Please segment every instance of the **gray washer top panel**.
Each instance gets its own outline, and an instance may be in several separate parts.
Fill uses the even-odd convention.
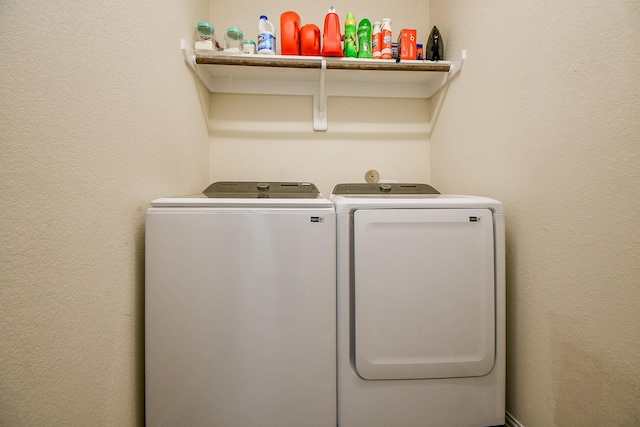
[[[239,181],[223,181],[213,183],[202,192],[207,198],[303,198],[312,199],[320,197],[320,193],[316,186],[309,182],[267,182]]]
[[[402,195],[439,194],[440,194],[436,189],[427,184],[405,183],[346,183],[336,185],[333,190],[333,195],[374,195],[378,194],[383,195],[391,194]]]

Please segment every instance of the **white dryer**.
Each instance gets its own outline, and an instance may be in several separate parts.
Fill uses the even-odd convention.
[[[211,185],[203,194],[154,200],[146,215],[145,340],[145,397],[147,426],[278,426],[310,426],[327,427],[336,425],[336,387],[335,214],[332,202],[320,195],[315,185],[308,183],[219,182]]]
[[[338,426],[343,427],[433,426],[470,427],[503,425],[505,421],[505,276],[504,217],[501,202],[486,198],[440,194],[427,184],[340,184],[335,187],[331,199],[334,203],[337,217],[338,355]]]

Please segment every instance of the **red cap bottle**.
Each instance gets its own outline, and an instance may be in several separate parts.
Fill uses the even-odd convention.
[[[331,6],[325,18],[324,27],[322,52],[322,56],[329,57],[343,57],[343,52],[341,44],[341,29],[338,15],[334,7]]]

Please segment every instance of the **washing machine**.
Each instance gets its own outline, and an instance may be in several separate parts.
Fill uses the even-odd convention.
[[[217,182],[208,187],[201,195],[155,199],[146,213],[145,306],[145,397],[147,426],[278,426],[336,426],[336,273],[335,214],[332,203],[321,195],[314,184],[290,182]]]
[[[440,194],[431,186],[424,184],[367,184],[337,184],[330,198],[334,202],[337,220],[338,388],[338,426],[343,427],[433,426],[470,427],[503,425],[505,421],[505,274],[504,217],[501,202],[488,198]]]

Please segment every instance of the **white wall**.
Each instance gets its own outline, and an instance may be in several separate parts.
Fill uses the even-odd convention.
[[[468,48],[468,59],[461,74],[442,95],[432,100],[434,115],[431,154],[432,184],[441,191],[492,196],[504,202],[507,221],[508,365],[507,409],[526,426],[565,426],[640,425],[640,224],[637,220],[640,207],[640,3],[633,1],[582,1],[558,2],[500,1],[488,2],[431,0],[431,21],[441,28],[449,53],[461,48]],[[434,106],[441,105],[438,115]]]
[[[142,425],[143,415],[143,388],[144,212],[151,198],[200,191],[208,181],[208,131],[200,103],[208,104],[208,98],[182,60],[179,39],[192,36],[195,23],[209,16],[208,2],[82,2],[0,1],[0,213],[0,426],[85,425]]]
[[[206,16],[219,28],[235,25],[251,30],[257,19],[245,10],[277,17],[281,11],[296,7],[305,22],[321,25],[327,5],[303,6],[273,2],[266,11],[254,2],[228,13],[203,1],[163,3],[119,1],[87,5],[32,0],[0,4],[0,200],[0,425],[141,425],[143,405],[143,211],[153,197],[197,192],[216,179],[307,179],[318,183],[325,194],[339,181],[361,181],[366,169],[377,168],[384,177],[410,181],[430,181],[441,191],[493,196],[504,201],[508,220],[508,407],[527,427],[554,425],[632,425],[640,423],[637,403],[640,399],[639,226],[634,216],[640,211],[639,85],[639,6],[635,1],[557,3],[445,1],[424,2],[396,11],[393,4],[335,4],[342,17],[352,5],[357,18],[390,15],[396,28],[415,25],[424,37],[433,23],[443,31],[449,53],[467,47],[469,58],[461,75],[432,102],[330,98],[328,133],[311,131],[311,98],[234,97],[216,94],[209,99],[182,60],[177,41],[192,37],[193,24]],[[253,129],[235,132],[259,116],[283,125],[266,133]],[[410,131],[398,136],[399,109],[412,110],[406,119]],[[366,132],[387,127],[377,120],[384,108],[392,110],[387,132]],[[252,120],[234,123],[247,112]],[[224,14],[239,13],[238,21]]]
[[[407,100],[372,98],[352,98],[332,97],[328,98],[328,128],[327,132],[313,131],[313,111],[312,96],[243,96],[214,94],[211,98],[210,120],[211,130],[210,157],[210,180],[255,180],[310,181],[318,185],[322,193],[328,196],[336,183],[344,182],[364,182],[365,172],[370,169],[379,170],[381,178],[408,182],[425,182],[429,180],[429,102],[425,100]],[[347,12],[354,12],[357,21],[367,17],[372,23],[385,17],[392,17],[392,29],[417,28],[419,37],[426,39],[429,29],[428,2],[415,2],[411,8],[399,8],[388,2],[374,3],[362,0],[321,4],[317,3],[293,3],[283,0],[277,0],[267,3],[249,0],[237,8],[225,8],[218,2],[212,2],[210,21],[216,28],[217,37],[222,40],[226,28],[233,26],[243,29],[246,38],[256,40],[258,17],[265,13],[276,27],[278,38],[280,13],[293,9],[300,15],[302,24],[314,23],[322,30],[327,9],[333,3],[338,13],[342,27]],[[375,92],[377,87],[371,86],[371,93]]]

